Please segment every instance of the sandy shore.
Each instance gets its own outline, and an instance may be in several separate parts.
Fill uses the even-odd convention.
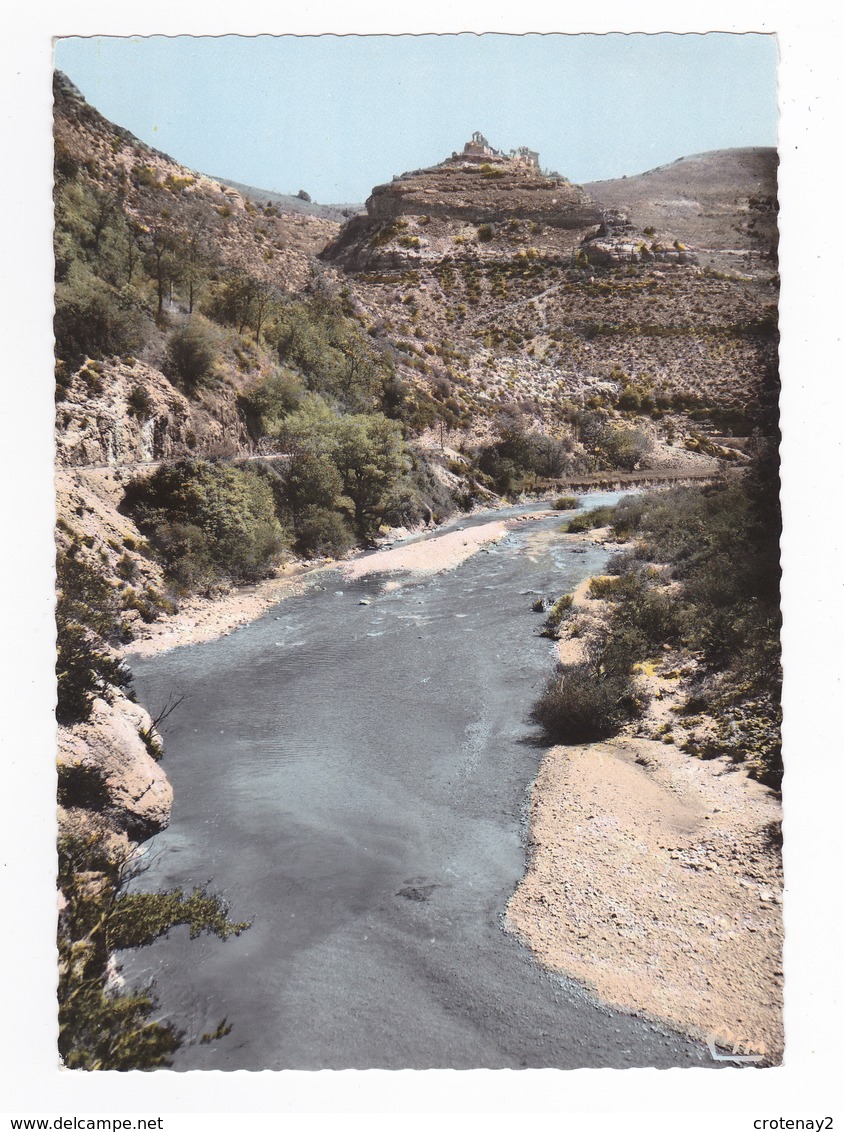
[[[309,566],[298,563],[287,567],[276,577],[249,587],[237,588],[218,598],[193,597],[182,601],[176,614],[164,616],[152,623],[136,625],[137,638],[125,646],[122,651],[125,656],[151,656],[181,646],[202,643],[228,634],[238,627],[257,619],[278,602],[303,591],[306,578],[329,568],[336,564]]]
[[[391,548],[343,564],[342,569],[345,576],[351,580],[377,573],[406,572],[418,577],[430,575],[454,568],[488,544],[498,541],[507,534],[508,526],[504,521],[493,521],[486,524],[451,531],[425,540]]]

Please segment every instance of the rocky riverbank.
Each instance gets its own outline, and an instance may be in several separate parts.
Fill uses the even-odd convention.
[[[704,1041],[714,1037],[721,1050],[763,1055],[766,1063],[778,1063],[783,1051],[782,1000],[782,870],[779,843],[781,808],[778,796],[727,758],[700,760],[679,749],[665,723],[682,700],[682,681],[675,669],[678,657],[667,654],[661,664],[642,666],[638,677],[651,696],[648,712],[611,741],[551,748],[529,793],[528,872],[507,907],[507,925],[530,947],[540,964],[583,982],[607,1004],[662,1021]],[[589,640],[606,618],[607,602],[588,597],[588,580],[573,594],[578,636],[562,639],[557,646],[562,663],[581,661]]]
[[[422,577],[454,568],[489,544],[500,540],[515,526],[547,515],[547,510],[539,510],[531,514],[504,521],[492,519],[487,523],[463,529],[449,530],[403,546],[400,541],[415,532],[393,531],[389,538],[399,541],[399,545],[388,545],[373,553],[362,553],[344,562],[326,561],[313,564],[298,562],[283,567],[277,576],[253,586],[233,588],[230,593],[214,598],[193,597],[182,601],[176,614],[162,616],[150,624],[137,623],[135,639],[124,647],[124,656],[150,656],[180,646],[202,643],[227,634],[263,615],[269,608],[288,597],[301,593],[307,579],[320,572],[339,567],[347,578],[351,580],[374,574],[401,573]]]

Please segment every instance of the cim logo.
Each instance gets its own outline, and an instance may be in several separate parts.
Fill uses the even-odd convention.
[[[767,1050],[764,1042],[757,1042],[738,1037],[726,1026],[722,1026],[707,1037],[707,1045],[713,1060],[720,1061],[731,1061],[743,1063],[750,1063],[762,1061]],[[719,1050],[719,1045],[723,1048],[729,1047],[733,1052],[725,1054]]]

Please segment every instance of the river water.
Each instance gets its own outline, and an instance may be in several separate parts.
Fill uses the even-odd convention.
[[[120,957],[131,984],[152,979],[165,1014],[197,1037],[225,1017],[233,1031],[212,1043],[188,1042],[175,1058],[176,1069],[464,1068],[711,1065],[705,1047],[594,1003],[576,985],[540,970],[525,947],[501,928],[506,903],[525,871],[524,805],[543,753],[526,713],[553,666],[552,643],[536,634],[543,618],[529,609],[536,594],[558,596],[603,567],[607,553],[598,546],[554,540],[560,515],[521,526],[453,571],[383,592],[383,577],[346,582],[338,571],[320,575],[313,588],[225,638],[133,663],[138,699],[155,712],[171,694],[186,698],[165,724],[165,764],[176,794],[171,826],[147,844],[148,870],[134,884],[142,889],[208,884],[229,901],[233,919],[253,919],[253,926],[236,939],[189,938],[185,927],[149,947]],[[619,498],[609,493],[583,497],[589,507]]]

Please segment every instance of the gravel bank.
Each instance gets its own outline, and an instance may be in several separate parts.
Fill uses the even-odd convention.
[[[530,860],[527,874],[508,905],[507,922],[545,966],[586,983],[608,1004],[663,1020],[695,1037],[719,1036],[719,1045],[746,1043],[775,1063],[782,1054],[782,882],[778,853],[770,850],[769,837],[780,816],[777,797],[724,759],[703,763],[666,744],[626,737],[605,743],[551,749],[544,762],[530,796]]]

